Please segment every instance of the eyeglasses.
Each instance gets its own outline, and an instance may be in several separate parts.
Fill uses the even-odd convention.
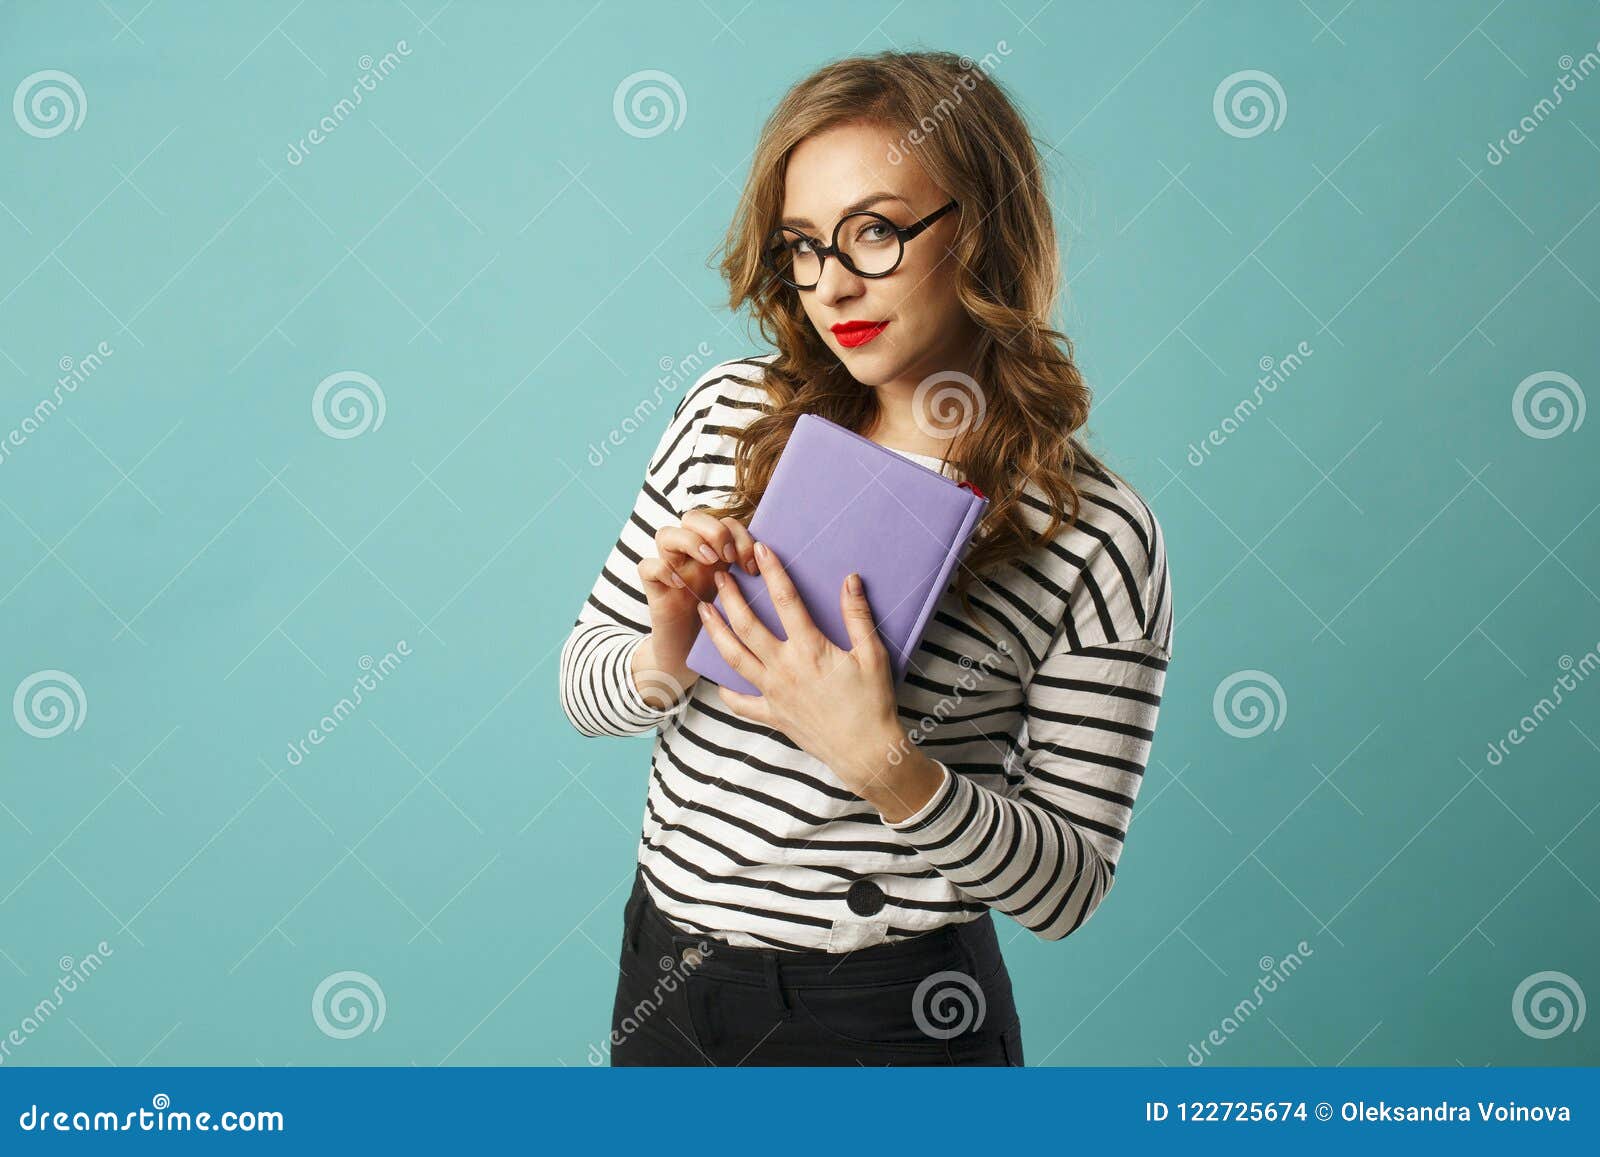
[[[906,244],[951,210],[958,207],[958,201],[952,200],[938,210],[907,227],[900,227],[881,214],[868,210],[843,217],[833,229],[832,244],[826,246],[797,229],[786,226],[775,229],[766,240],[762,254],[762,263],[786,284],[797,289],[812,289],[819,283],[824,261],[834,255],[846,268],[862,277],[881,278],[893,272],[901,262]]]

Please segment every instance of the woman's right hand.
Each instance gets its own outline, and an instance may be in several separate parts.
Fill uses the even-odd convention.
[[[700,507],[686,513],[680,525],[662,527],[655,536],[658,557],[641,559],[638,570],[648,604],[651,627],[648,652],[642,647],[637,660],[648,663],[658,680],[664,676],[688,688],[699,676],[684,664],[701,627],[697,604],[714,599],[716,592],[712,574],[737,562],[748,574],[759,574],[753,539],[745,525],[734,517],[714,518]]]

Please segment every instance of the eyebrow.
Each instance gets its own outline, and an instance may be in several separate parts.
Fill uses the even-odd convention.
[[[845,208],[839,215],[840,219],[869,208],[876,203],[886,200],[895,200],[909,206],[909,202],[899,195],[884,191],[871,193]],[[815,228],[815,224],[805,217],[787,217],[780,223],[785,226],[804,227]]]

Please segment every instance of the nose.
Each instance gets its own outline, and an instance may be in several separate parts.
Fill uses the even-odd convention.
[[[865,291],[864,279],[847,268],[835,255],[824,263],[815,292],[818,303],[831,307],[859,296]]]

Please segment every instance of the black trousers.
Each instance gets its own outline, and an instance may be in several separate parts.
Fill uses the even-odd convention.
[[[990,914],[902,941],[878,944],[846,953],[737,947],[673,923],[653,902],[638,871],[626,906],[618,982],[606,1051],[613,1066],[658,1065],[1024,1065],[1021,1031],[1010,981]]]

